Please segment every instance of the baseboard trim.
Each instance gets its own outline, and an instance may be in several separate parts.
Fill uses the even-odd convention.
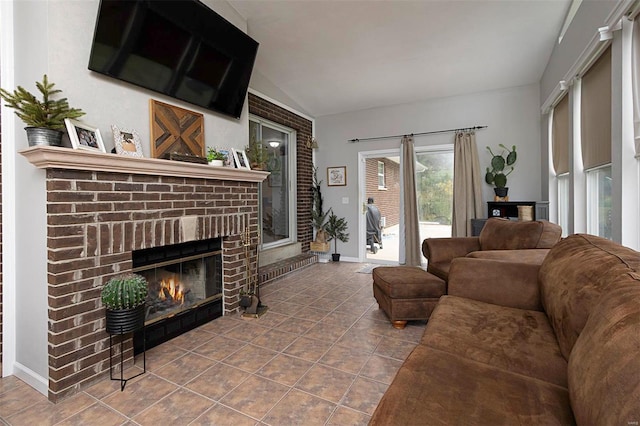
[[[29,385],[42,394],[48,397],[48,379],[46,379],[27,367],[17,362],[14,365],[14,375]]]

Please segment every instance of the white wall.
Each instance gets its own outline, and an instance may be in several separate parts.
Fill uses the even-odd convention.
[[[205,144],[241,148],[248,144],[248,106],[245,102],[242,117],[238,120],[91,72],[87,68],[99,0],[77,0],[19,1],[3,0],[2,14],[13,14],[13,18],[3,15],[2,19],[13,23],[13,28],[6,24],[0,29],[4,47],[0,54],[1,67],[15,71],[13,75],[3,72],[1,85],[9,89],[18,84],[35,93],[35,80],[39,81],[45,73],[73,106],[85,110],[82,122],[100,128],[108,152],[114,147],[110,126],[116,124],[122,128],[137,130],[141,137],[145,155],[149,157],[149,98],[155,99],[203,113],[205,118]],[[17,151],[27,147],[24,125],[13,114],[12,110],[3,109],[3,148],[4,270],[4,292],[16,300],[6,298],[4,317],[3,375],[17,374],[46,395],[48,372],[47,333],[48,328],[45,181],[45,172],[32,166]],[[206,4],[245,32],[247,23],[226,2],[205,0]]]
[[[477,131],[477,142],[481,167],[484,172],[491,159],[485,147],[497,148],[499,143],[509,146],[516,145],[519,156],[515,171],[508,177],[509,195],[511,200],[539,201],[541,195],[539,85],[526,86],[446,98],[316,118],[316,133],[319,145],[316,155],[319,176],[324,180],[322,190],[326,208],[331,207],[338,216],[344,216],[349,223],[350,240],[347,244],[339,243],[338,248],[342,255],[351,258],[357,258],[360,245],[365,243],[358,236],[358,221],[362,210],[357,178],[357,152],[379,150],[399,147],[401,139],[350,143],[349,139],[414,133],[483,125],[489,128]],[[326,167],[347,165],[347,187],[326,187]],[[453,144],[453,134],[415,136],[415,146]],[[483,183],[484,201],[493,200],[493,187]],[[342,197],[348,197],[348,204],[342,204]]]

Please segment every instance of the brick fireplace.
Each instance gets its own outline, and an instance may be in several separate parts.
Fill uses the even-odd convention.
[[[133,270],[132,251],[207,239],[222,238],[222,304],[223,314],[239,310],[239,293],[246,281],[242,235],[247,227],[257,243],[258,221],[258,183],[265,179],[268,173],[154,159],[143,159],[51,147],[34,147],[20,152],[34,165],[46,171],[48,310],[49,399],[54,402],[81,389],[108,374],[108,336],[104,330],[104,311],[100,299],[100,289],[113,276]],[[252,273],[258,274],[254,249],[250,264]],[[129,341],[126,357],[132,356],[132,347]]]

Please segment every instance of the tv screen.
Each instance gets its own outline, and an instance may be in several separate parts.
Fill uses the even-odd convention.
[[[198,0],[102,0],[100,4],[88,68],[93,71],[115,78],[215,111],[237,118],[240,117],[258,47],[258,43]]]

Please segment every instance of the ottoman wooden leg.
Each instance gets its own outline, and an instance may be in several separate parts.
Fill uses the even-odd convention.
[[[393,327],[397,329],[404,329],[407,323],[407,321],[405,320],[398,320],[394,321],[391,321]]]

